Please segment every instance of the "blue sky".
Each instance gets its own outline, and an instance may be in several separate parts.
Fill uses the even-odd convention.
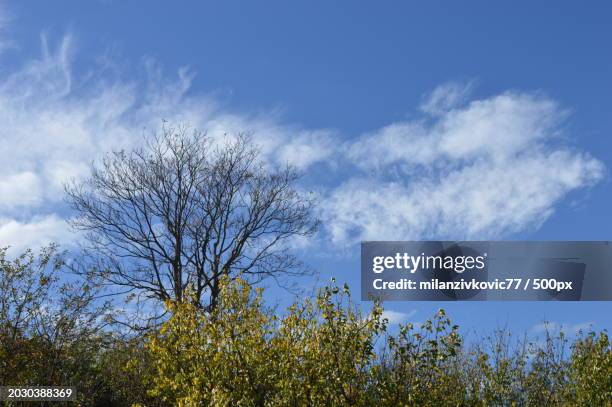
[[[0,243],[23,248],[56,239],[68,245],[76,239],[65,227],[66,210],[61,199],[61,185],[67,178],[85,176],[89,162],[108,149],[134,146],[143,128],[155,128],[162,119],[187,122],[214,135],[227,131],[252,131],[266,159],[274,163],[289,161],[304,170],[303,188],[319,193],[324,227],[316,240],[301,248],[300,256],[326,279],[333,275],[359,291],[358,240],[363,239],[467,239],[609,240],[612,224],[609,173],[612,163],[612,118],[608,98],[612,88],[611,5],[599,1],[585,8],[570,2],[459,3],[455,2],[265,2],[124,2],[108,0],[84,4],[79,1],[45,2],[24,1],[0,3],[0,119],[5,124],[0,134],[4,179],[0,181]],[[592,322],[597,329],[611,327],[610,303],[445,303],[450,315],[466,328],[485,329],[506,324],[519,331],[539,330],[536,325],[546,318],[570,330]],[[391,303],[394,320],[424,320],[442,303]],[[272,289],[281,302],[287,301],[288,293]]]

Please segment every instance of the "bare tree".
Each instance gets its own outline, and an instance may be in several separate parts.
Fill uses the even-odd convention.
[[[160,132],[146,139],[143,148],[109,153],[100,164],[93,166],[91,176],[83,182],[74,182],[66,187],[68,201],[78,215],[71,223],[77,230],[85,230],[91,247],[105,259],[105,266],[97,270],[108,282],[149,298],[185,301],[188,287],[194,292],[196,301],[203,308],[214,308],[218,298],[222,276],[234,277],[240,274],[257,281],[267,276],[303,272],[300,262],[287,250],[292,238],[311,235],[316,230],[317,222],[312,215],[313,201],[293,187],[298,175],[291,166],[280,170],[270,169],[258,159],[258,150],[252,146],[249,136],[240,135],[215,142],[201,132],[164,125]]]

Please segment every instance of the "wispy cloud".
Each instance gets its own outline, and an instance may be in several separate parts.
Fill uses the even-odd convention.
[[[282,123],[274,114],[236,114],[223,108],[212,98],[205,95],[188,95],[194,75],[186,68],[180,69],[174,77],[165,76],[156,61],[145,59],[141,67],[142,75],[125,74],[126,78],[106,66],[90,67],[86,76],[80,77],[73,73],[73,59],[77,57],[72,35],[66,35],[55,45],[42,35],[40,57],[25,61],[20,69],[0,78],[0,120],[3,124],[0,134],[0,172],[0,245],[11,245],[15,250],[59,239],[67,241],[66,227],[63,221],[63,183],[71,179],[86,176],[90,163],[106,151],[124,149],[141,142],[143,132],[159,129],[162,119],[204,130],[213,138],[222,138],[226,134],[250,132],[266,160],[279,164],[290,163],[302,169],[327,158],[332,150],[334,135],[332,131],[321,129],[306,129]]]
[[[0,78],[0,155],[0,246],[11,245],[16,249],[57,240],[64,242],[73,239],[62,220],[68,215],[62,203],[64,181],[85,176],[91,162],[108,150],[126,149],[140,142],[143,132],[158,129],[162,119],[175,123],[185,123],[205,131],[213,138],[240,132],[251,133],[265,160],[273,164],[290,163],[307,172],[315,163],[328,163],[329,174],[323,190],[317,190],[322,202],[323,239],[345,247],[361,240],[440,238],[495,238],[541,225],[570,192],[593,185],[604,177],[604,165],[594,157],[568,146],[562,137],[568,113],[554,100],[536,93],[507,92],[482,99],[470,99],[471,84],[446,83],[425,97],[417,109],[423,116],[410,121],[396,122],[357,137],[341,137],[333,129],[311,129],[285,122],[274,113],[235,113],[210,96],[192,91],[194,73],[184,67],[168,77],[155,61],[145,58],[137,73],[101,66],[87,67],[85,76],[76,75],[73,68],[77,56],[72,35],[67,35],[57,42],[42,36],[40,57],[24,61],[19,69]]]
[[[502,94],[457,105],[458,97],[452,95],[453,103],[443,103],[445,109],[436,108],[433,116],[428,114],[417,120],[392,124],[347,143],[348,161],[355,169],[355,175],[330,192],[326,205],[330,238],[339,245],[347,245],[363,240],[397,240],[431,238],[450,239],[478,239],[495,238],[527,229],[536,229],[553,213],[556,205],[570,192],[596,184],[604,175],[604,164],[588,154],[563,144],[563,125],[568,113],[553,100],[535,93],[507,92]],[[449,92],[446,84],[444,89],[433,91],[436,100]]]
[[[382,317],[387,319],[390,324],[399,324],[407,322],[411,318],[416,314],[417,310],[412,310],[408,312],[403,312],[386,309],[383,312]]]
[[[440,85],[429,94],[424,97],[419,109],[425,113],[435,116],[439,116],[448,112],[464,103],[467,99],[473,87],[473,82],[462,83],[456,82],[448,82],[448,83]]]
[[[20,250],[26,248],[36,248],[54,242],[60,242],[65,245],[73,244],[76,240],[77,236],[69,230],[67,223],[64,219],[53,213],[45,215],[36,215],[28,218],[24,221],[20,221],[12,218],[0,218],[0,247],[10,246],[12,250]]]

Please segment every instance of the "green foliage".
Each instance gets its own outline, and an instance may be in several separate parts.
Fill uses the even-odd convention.
[[[377,368],[377,390],[379,394],[379,404],[388,405],[459,405],[463,400],[462,392],[456,390],[463,387],[460,374],[461,370],[457,369],[461,357],[460,353],[462,340],[458,332],[458,326],[453,325],[443,310],[439,310],[437,314],[431,319],[422,324],[417,331],[412,323],[399,327],[399,333],[397,337],[389,336],[387,340],[389,353],[383,356],[382,362]]]
[[[608,334],[604,332],[597,333],[591,332],[581,338],[573,344],[573,351],[570,360],[569,378],[571,385],[569,386],[570,392],[568,399],[577,405],[589,406],[598,405],[612,405],[612,350]]]
[[[189,406],[202,405],[327,405],[363,404],[365,395],[359,390],[367,385],[367,371],[375,360],[372,338],[384,329],[380,308],[376,306],[368,317],[362,318],[351,304],[348,290],[338,296],[335,288],[325,288],[314,302],[309,300],[291,307],[286,317],[279,319],[262,305],[261,291],[253,289],[241,279],[232,284],[225,281],[219,306],[211,312],[203,312],[189,303],[168,303],[173,315],[159,331],[151,336],[147,348],[155,358],[155,369],[150,378],[152,386],[150,394],[172,404]]]
[[[297,301],[281,314],[266,307],[261,289],[256,289],[240,279],[222,281],[217,307],[204,311],[195,299],[168,303],[169,317],[157,329],[141,334],[120,335],[121,331],[103,324],[108,305],[95,300],[98,287],[88,279],[69,279],[64,259],[53,245],[35,255],[31,250],[11,260],[0,250],[0,385],[76,385],[80,396],[77,405],[90,406],[470,406],[612,406],[612,350],[607,332],[586,332],[570,343],[562,333],[555,335],[547,333],[543,341],[515,340],[508,331],[497,331],[490,336],[467,342],[443,310],[419,325],[409,323],[390,330],[381,305],[375,303],[366,314],[352,299],[348,286],[339,287],[333,282],[314,297]]]
[[[43,382],[52,383],[80,382],[84,379],[81,367],[85,363],[80,357],[64,358],[64,354],[78,355],[87,358],[96,346],[93,342],[97,334],[98,324],[94,321],[103,311],[104,305],[100,308],[92,305],[92,286],[87,283],[72,281],[60,281],[59,277],[64,265],[63,257],[54,245],[41,250],[38,256],[29,250],[12,260],[7,258],[5,249],[0,250],[0,382],[8,384],[30,384]]]
[[[546,336],[544,343],[519,342],[513,346],[509,332],[497,331],[468,350],[459,331],[442,310],[417,328],[412,324],[400,326],[398,335],[388,335],[382,308],[377,304],[364,316],[352,302],[348,288],[341,289],[334,285],[322,289],[316,298],[295,303],[280,317],[264,307],[261,293],[239,279],[231,283],[224,280],[220,305],[210,314],[188,303],[168,303],[173,315],[158,332],[151,333],[144,347],[155,365],[148,378],[150,396],[161,398],[169,405],[256,406],[531,406],[610,405],[611,351],[606,333],[592,333],[575,341],[568,359],[564,334]]]
[[[114,390],[106,384],[104,372],[104,350],[113,339],[109,332],[104,331],[104,318],[109,310],[107,303],[94,301],[99,287],[92,281],[68,273],[64,253],[60,253],[55,245],[51,245],[40,250],[38,254],[28,250],[14,258],[8,258],[6,249],[0,249],[0,385],[25,385],[78,386],[79,404],[94,404],[91,400],[103,400]]]
[[[268,399],[267,405],[363,405],[367,400],[367,394],[362,390],[370,385],[368,372],[376,362],[375,341],[385,329],[385,323],[382,318],[382,308],[376,304],[368,315],[363,316],[351,301],[350,293],[347,286],[342,290],[335,286],[323,288],[314,302],[308,299],[302,303],[292,305],[271,338],[271,344],[278,351],[274,366],[279,378],[276,382],[275,397]]]
[[[245,283],[228,287],[226,295],[222,297],[218,307],[210,313],[203,312],[194,306],[193,302],[177,303],[167,303],[173,315],[151,339],[147,344],[147,348],[155,358],[154,371],[150,378],[152,386],[150,394],[171,404],[182,405],[239,405],[265,397],[273,383],[273,378],[266,373],[269,363],[273,356],[267,337],[270,333],[272,320],[262,309],[261,292],[253,293]]]

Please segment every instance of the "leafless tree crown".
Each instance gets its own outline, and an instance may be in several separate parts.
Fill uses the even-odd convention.
[[[203,133],[165,125],[160,132],[147,139],[143,148],[109,153],[99,164],[93,166],[91,176],[83,182],[74,182],[66,186],[68,202],[78,215],[71,223],[76,229],[86,231],[91,248],[103,255],[106,264],[100,271],[109,282],[160,300],[184,301],[189,286],[201,307],[214,307],[218,298],[220,277],[225,276],[247,275],[256,280],[281,273],[299,273],[302,269],[296,258],[286,249],[291,238],[313,234],[318,224],[312,215],[313,200],[297,191],[293,185],[298,176],[294,169],[271,170],[258,159],[258,153],[247,136],[226,137],[222,142],[214,142]]]

